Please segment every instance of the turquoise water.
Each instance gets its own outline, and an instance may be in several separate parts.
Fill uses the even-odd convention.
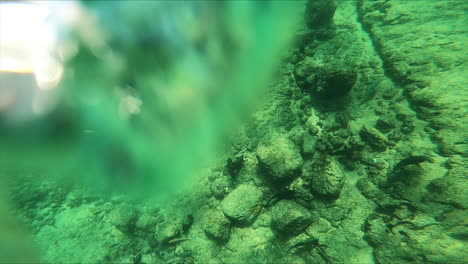
[[[312,0],[304,1],[225,1],[221,2],[187,1],[125,1],[69,2],[39,5],[48,8],[48,17],[38,10],[21,20],[5,20],[0,69],[0,194],[0,262],[5,263],[340,263],[463,263],[468,255],[465,245],[467,237],[466,139],[467,53],[468,35],[466,31],[468,5],[463,1],[430,1],[364,0],[350,1]],[[31,21],[37,17],[46,20],[47,28],[33,23],[7,31],[22,21]],[[0,6],[1,14],[13,13],[3,2]]]

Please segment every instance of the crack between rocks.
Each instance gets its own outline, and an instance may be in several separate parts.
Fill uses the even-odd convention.
[[[364,17],[363,6],[366,0],[356,0],[355,5],[356,5],[357,21],[360,25],[362,29],[367,35],[372,44],[374,51],[381,61],[383,66],[384,76],[388,78],[395,86],[402,89],[402,94],[408,103],[412,111],[416,114],[415,119],[421,121],[428,122],[430,125],[432,122],[431,118],[423,119],[419,117],[419,113],[418,108],[423,107],[419,102],[419,104],[415,102],[409,92],[405,87],[415,82],[405,80],[405,76],[401,76],[391,63],[387,60],[386,60],[382,50],[383,50],[382,45],[375,40],[375,36],[372,32],[370,25],[367,25],[364,21]],[[431,137],[431,141],[435,144],[439,146],[439,142],[434,141]]]
[[[400,79],[394,76],[393,71],[395,71],[389,62],[384,58],[381,45],[375,41],[375,37],[372,32],[369,26],[365,23],[363,18],[364,16],[362,9],[365,0],[356,0],[355,4],[356,8],[356,11],[358,19],[357,21],[360,25],[363,31],[367,34],[370,41],[375,52],[379,58],[382,62],[385,77],[389,78],[393,83],[397,85],[402,87],[407,84]],[[404,89],[404,94],[406,92]],[[406,93],[405,95],[406,98]]]

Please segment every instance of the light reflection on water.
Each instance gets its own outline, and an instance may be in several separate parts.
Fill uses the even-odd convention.
[[[78,5],[73,1],[31,1],[27,2],[0,2],[0,30],[1,34],[0,45],[0,93],[1,97],[0,104],[0,110],[1,118],[20,123],[45,114],[54,109],[57,97],[57,88],[63,76],[64,47],[59,42],[61,27],[70,22],[71,15]],[[67,49],[73,49],[68,44]],[[66,15],[69,19],[64,19]]]

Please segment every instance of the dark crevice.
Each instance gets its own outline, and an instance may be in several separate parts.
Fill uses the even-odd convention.
[[[430,122],[430,118],[420,118],[421,107],[423,107],[424,102],[416,101],[410,94],[409,89],[407,89],[408,86],[416,84],[416,82],[408,78],[408,76],[404,74],[399,72],[395,67],[384,55],[383,49],[383,45],[376,40],[376,36],[372,33],[371,25],[365,22],[364,19],[365,14],[364,9],[364,4],[366,0],[356,0],[356,10],[358,17],[358,22],[361,26],[364,32],[366,32],[378,57],[379,57],[382,62],[384,74],[389,80],[391,80],[396,87],[401,87],[403,91],[402,90],[402,95],[406,98],[410,108],[417,114],[415,118],[419,120],[422,120]],[[380,11],[385,12],[384,9]]]
[[[363,7],[365,0],[356,0],[356,10],[358,17],[358,23],[362,26],[363,31],[367,33],[374,49],[374,50],[382,62],[383,65],[384,75],[397,85],[402,86],[409,84],[400,76],[397,76],[398,74],[397,70],[393,68],[393,65],[386,60],[382,50],[383,50],[382,46],[376,41],[371,29],[369,25],[364,22],[364,17],[365,13],[363,11]]]
[[[404,88],[406,86],[415,82],[410,80],[407,77],[399,73],[392,63],[385,59],[383,52],[383,47],[376,39],[369,24],[367,24],[364,20],[365,13],[363,11],[363,7],[365,0],[356,0],[356,10],[358,17],[358,23],[362,26],[363,31],[367,33],[371,42],[375,52],[382,62],[383,67],[384,75],[395,84],[395,86]],[[414,102],[410,100],[411,98],[407,90],[408,89],[403,89],[403,96],[408,99],[411,108],[416,112],[417,112],[414,106]]]

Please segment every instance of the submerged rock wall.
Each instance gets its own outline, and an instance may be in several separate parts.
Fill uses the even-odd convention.
[[[417,115],[417,119],[427,121],[424,131],[437,146],[433,151],[440,157],[444,157],[443,166],[446,172],[422,184],[402,178],[397,174],[410,175],[419,174],[408,166],[393,172],[391,179],[396,182],[406,182],[404,187],[393,187],[391,192],[410,201],[405,210],[413,212],[424,212],[413,217],[411,232],[404,231],[404,224],[390,224],[391,233],[387,233],[388,239],[383,239],[376,233],[384,234],[382,228],[389,225],[378,224],[386,218],[367,219],[366,228],[366,237],[376,249],[375,254],[378,263],[390,263],[413,260],[428,263],[450,262],[462,264],[468,253],[459,247],[466,239],[467,230],[455,215],[467,216],[468,194],[466,182],[468,171],[466,163],[467,147],[467,125],[466,98],[468,98],[468,72],[466,47],[468,43],[467,16],[468,3],[464,1],[441,1],[357,0],[357,10],[360,21],[370,36],[377,52],[382,59],[387,76],[404,89],[403,95]],[[413,191],[420,192],[425,189],[427,193],[422,195],[423,199],[417,199],[408,193]],[[401,219],[409,217],[402,216],[399,208],[392,214]],[[393,250],[400,243],[404,243],[407,249]],[[417,190],[409,185],[417,186]],[[421,243],[425,240],[431,243]]]
[[[468,43],[468,18],[466,14],[468,3],[464,1],[425,0],[421,1],[375,0],[358,0],[357,8],[360,20],[370,35],[376,49],[384,62],[385,69],[390,77],[405,89],[405,95],[417,113],[419,118],[430,122],[430,126],[433,137],[440,145],[440,152],[444,155],[461,155],[467,152],[466,143],[459,142],[460,136],[466,136],[467,127],[466,110],[466,104],[468,80],[467,74],[468,68],[466,64],[468,57],[466,50]]]
[[[17,185],[12,196],[17,202],[18,212],[32,228],[44,254],[43,262],[190,263],[462,263],[468,256],[464,243],[467,239],[466,146],[463,142],[466,129],[466,115],[463,101],[466,97],[466,52],[462,52],[468,36],[464,30],[466,3],[459,1],[431,1],[368,0],[346,1],[317,0],[305,6],[307,24],[299,31],[296,45],[285,59],[264,99],[264,103],[241,129],[233,131],[231,143],[212,166],[202,172],[194,186],[165,203],[150,201],[141,204],[118,194],[108,200],[79,189],[63,190],[45,182],[39,186]],[[326,14],[317,14],[322,8]]]

